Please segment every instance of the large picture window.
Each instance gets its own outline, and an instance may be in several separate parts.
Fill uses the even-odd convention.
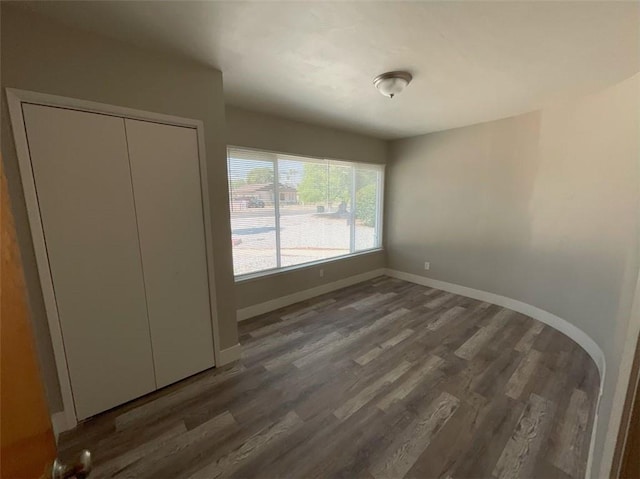
[[[310,158],[230,147],[228,151],[229,186],[234,272],[236,276],[240,276],[315,262],[352,254],[381,247],[382,227],[382,199],[384,167],[379,165]]]

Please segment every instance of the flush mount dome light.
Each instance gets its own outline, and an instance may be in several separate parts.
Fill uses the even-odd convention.
[[[376,88],[385,96],[392,98],[397,94],[403,91],[403,89],[412,81],[412,75],[405,71],[392,71],[377,76],[373,81]]]

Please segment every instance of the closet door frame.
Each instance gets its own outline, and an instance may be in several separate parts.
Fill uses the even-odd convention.
[[[106,115],[122,118],[146,121],[195,129],[197,133],[199,165],[208,280],[209,301],[210,305],[215,365],[222,364],[220,356],[219,329],[216,301],[212,233],[207,170],[204,140],[204,127],[202,121],[123,107],[18,89],[6,88],[6,95],[15,144],[37,266],[51,339],[63,403],[64,412],[51,415],[56,436],[61,432],[71,429],[78,424],[72,392],[68,366],[44,234],[28,143],[25,122],[23,116],[22,103],[32,104]]]

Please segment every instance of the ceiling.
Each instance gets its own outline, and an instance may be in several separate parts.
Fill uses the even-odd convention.
[[[405,137],[497,119],[537,109],[557,100],[590,92],[627,78],[640,71],[639,3],[595,2],[191,2],[180,1],[162,2],[48,2],[22,3],[23,6],[72,25],[151,49],[167,50],[219,68],[224,74],[225,99],[229,104],[387,139]],[[395,69],[408,69],[415,77],[409,88],[392,100],[381,96],[371,84],[376,74]]]

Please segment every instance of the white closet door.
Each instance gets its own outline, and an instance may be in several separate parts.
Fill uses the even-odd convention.
[[[124,124],[122,118],[58,108],[24,104],[23,110],[34,177],[57,305],[64,341],[77,417],[83,419],[154,390],[155,386],[149,329]]]
[[[213,342],[201,191],[197,133],[196,129],[125,119],[135,198],[156,376],[158,387],[162,387],[214,365]]]

